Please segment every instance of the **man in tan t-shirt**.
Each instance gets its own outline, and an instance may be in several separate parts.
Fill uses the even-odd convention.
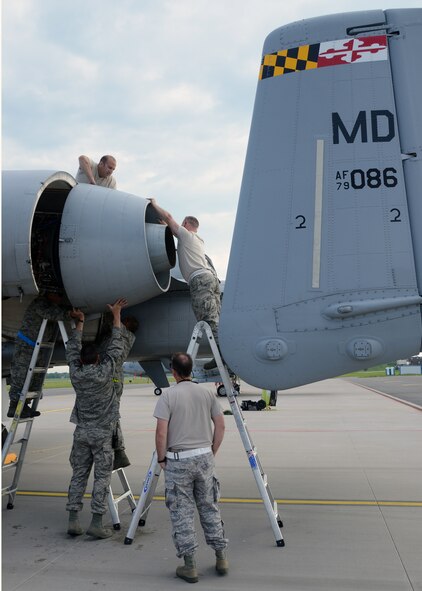
[[[107,188],[116,189],[116,182],[112,174],[116,168],[116,160],[113,156],[109,155],[102,156],[99,163],[97,164],[90,158],[82,154],[79,158],[79,168],[76,177],[76,182],[102,186]]]
[[[171,365],[172,373],[177,383],[164,391],[157,403],[153,414],[157,418],[156,436],[156,451],[159,465],[164,470],[166,503],[170,513],[173,531],[173,539],[178,557],[184,557],[184,565],[177,568],[176,575],[190,583],[198,582],[195,555],[198,545],[194,521],[194,510],[196,505],[206,541],[216,552],[216,572],[224,576],[228,571],[228,563],[226,551],[228,541],[225,537],[219,508],[217,503],[219,496],[219,484],[216,478],[214,458],[223,440],[225,427],[222,409],[213,390],[191,381],[192,359],[187,353],[177,353],[172,356]]]
[[[210,325],[215,341],[218,347],[218,329],[221,306],[221,297],[218,277],[212,266],[208,263],[204,247],[204,242],[197,233],[199,226],[198,220],[192,216],[187,215],[180,226],[174,219],[171,214],[160,207],[152,197],[150,200],[160,217],[169,227],[173,234],[178,240],[177,250],[180,270],[185,280],[189,285],[193,311],[197,320],[206,322]],[[217,365],[214,359],[203,366],[206,370],[215,368]]]

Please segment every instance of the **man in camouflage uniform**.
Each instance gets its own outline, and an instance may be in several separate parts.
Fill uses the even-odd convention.
[[[123,393],[124,381],[124,376],[123,365],[127,358],[136,338],[134,334],[138,328],[139,324],[137,319],[132,316],[127,316],[121,320],[121,333],[123,348],[122,356],[116,361],[113,379],[116,394],[120,407],[120,401]],[[113,470],[129,466],[130,462],[126,454],[124,439],[119,419],[113,438],[114,459]],[[104,325],[104,329],[99,338],[99,348],[101,357],[106,351],[111,339],[112,324],[106,314]]]
[[[63,297],[53,292],[45,295],[36,297],[29,305],[25,312],[20,330],[17,335],[13,359],[11,365],[11,384],[9,393],[10,403],[7,416],[11,418],[14,417],[16,409],[26,377],[36,342],[43,319],[51,321],[63,320],[68,318],[68,309],[62,305]],[[28,390],[38,392],[42,387],[44,374],[34,374]],[[24,418],[39,416],[40,411],[33,411],[26,401],[20,416]],[[44,334],[43,341],[51,340],[54,329],[54,324],[48,322]]]
[[[225,536],[218,504],[219,494],[219,484],[214,471],[214,458],[223,440],[225,427],[222,409],[213,390],[191,381],[192,359],[187,353],[176,353],[172,358],[172,373],[177,383],[164,391],[156,405],[154,415],[157,419],[156,436],[156,450],[158,463],[165,473],[165,487],[166,505],[170,512],[173,531],[173,539],[178,557],[184,557],[184,565],[177,568],[176,575],[190,583],[198,582],[195,555],[198,544],[194,524],[194,510],[196,505],[207,544],[215,550],[216,558],[216,572],[224,576],[228,571],[228,561],[226,556],[227,540]]]
[[[170,213],[159,207],[154,198],[149,199],[163,221],[167,224],[174,235],[178,240],[177,250],[180,270],[185,280],[189,286],[193,311],[198,322],[202,320],[210,325],[215,341],[218,347],[218,329],[221,306],[221,298],[219,281],[214,268],[205,254],[204,242],[197,233],[199,226],[197,218],[190,216],[185,217],[181,225],[176,222]],[[214,359],[203,366],[206,370],[215,368],[217,365]]]
[[[103,528],[102,517],[107,509],[107,499],[113,466],[113,457],[112,438],[119,416],[119,405],[112,380],[116,363],[123,354],[120,313],[121,309],[128,302],[124,299],[118,299],[113,306],[108,306],[113,315],[113,326],[111,339],[105,354],[101,360],[95,344],[90,343],[81,345],[84,315],[79,309],[70,313],[77,321],[77,326],[67,344],[66,355],[69,364],[70,378],[76,394],[76,400],[70,419],[76,426],[70,460],[73,472],[69,487],[67,509],[69,516],[68,534],[80,536],[83,532],[77,515],[83,506],[82,502],[93,463],[94,465],[94,480],[91,503],[92,521],[86,533],[97,538],[109,538],[112,534],[112,530]]]

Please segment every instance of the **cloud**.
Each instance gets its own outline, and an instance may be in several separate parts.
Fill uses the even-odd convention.
[[[54,0],[14,0],[3,4],[3,167],[8,168],[45,168],[76,172],[78,156],[83,153],[97,159],[105,153],[114,153],[118,160],[116,175],[119,188],[143,196],[153,195],[179,219],[189,211],[202,219],[209,249],[216,252],[220,273],[224,275],[242,176],[263,43],[267,35],[276,28],[302,18],[349,10],[346,0],[314,2],[309,0],[286,4],[276,0],[190,0],[119,0],[75,0],[70,4]],[[374,7],[387,8],[394,5],[394,0],[373,0]],[[363,0],[356,0],[354,9],[367,9]],[[418,2],[410,0],[406,4],[416,6]]]

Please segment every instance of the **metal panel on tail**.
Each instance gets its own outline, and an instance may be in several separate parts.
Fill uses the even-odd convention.
[[[403,22],[418,22],[420,41],[422,10],[384,12],[376,10],[311,19],[280,28],[268,36],[264,46],[245,168],[225,289],[220,327],[220,342],[223,354],[230,367],[250,384],[273,389],[287,388],[390,361],[419,351],[421,340],[421,301],[415,266],[415,246],[412,236],[399,126],[401,118],[397,115],[390,53],[400,44]],[[422,99],[420,83],[412,89]],[[412,220],[415,227],[422,221]]]

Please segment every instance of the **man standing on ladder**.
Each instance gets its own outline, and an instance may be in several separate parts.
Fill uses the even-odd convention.
[[[198,544],[194,524],[194,509],[196,505],[207,544],[214,548],[216,555],[216,572],[224,576],[228,571],[228,561],[226,556],[227,540],[225,536],[218,503],[219,495],[219,484],[214,471],[214,458],[223,440],[225,427],[222,409],[213,391],[193,382],[191,378],[192,366],[192,358],[187,353],[177,353],[172,356],[171,365],[172,373],[177,383],[164,391],[156,405],[154,415],[157,419],[156,434],[156,446],[157,460],[165,475],[165,485],[166,505],[170,511],[173,533],[173,539],[178,557],[184,557],[184,565],[177,568],[176,575],[190,583],[198,582],[195,555]]]
[[[49,292],[35,298],[29,305],[25,312],[20,330],[17,335],[13,359],[11,365],[11,384],[9,392],[10,404],[7,415],[10,419],[14,417],[19,398],[23,388],[34,349],[43,319],[54,321],[64,320],[69,317],[69,307],[63,307],[63,297],[58,293]],[[31,391],[40,391],[45,376],[40,374],[34,374],[29,389]],[[24,419],[39,416],[40,411],[33,411],[26,401],[19,418]],[[48,325],[44,334],[44,340],[49,341],[52,326]]]
[[[81,344],[84,316],[81,310],[73,310],[70,315],[77,320],[77,326],[67,344],[66,355],[69,364],[70,378],[76,394],[76,401],[70,419],[76,426],[70,460],[73,472],[69,487],[67,509],[69,516],[68,534],[76,536],[84,533],[79,521],[78,515],[83,506],[83,498],[93,463],[94,465],[94,480],[91,503],[92,521],[86,533],[94,537],[104,539],[112,535],[112,530],[104,528],[102,518],[107,510],[107,500],[113,465],[114,455],[112,445],[112,439],[119,416],[119,404],[115,391],[113,380],[115,365],[123,353],[120,312],[127,303],[126,299],[119,299],[112,306],[108,305],[113,317],[112,337],[102,361],[94,343]]]
[[[159,206],[153,197],[150,201],[164,223],[168,225],[172,233],[178,240],[177,251],[180,270],[184,279],[189,285],[193,311],[197,320],[207,322],[211,328],[215,342],[218,347],[218,329],[221,306],[221,297],[218,277],[212,265],[208,263],[204,248],[204,241],[198,235],[199,222],[194,216],[186,216],[180,226],[169,213]],[[217,362],[213,359],[203,366],[206,371],[217,367]]]

